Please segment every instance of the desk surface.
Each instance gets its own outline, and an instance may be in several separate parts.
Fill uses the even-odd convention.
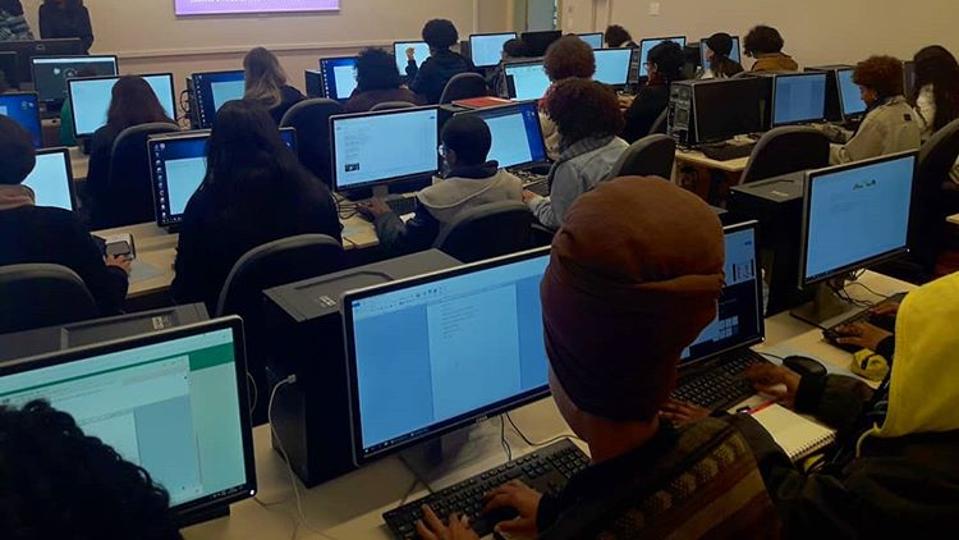
[[[297,480],[308,525],[300,526],[296,539],[385,539],[390,537],[381,517],[382,513],[397,506],[407,496],[411,500],[427,495],[422,487],[413,485],[414,477],[396,457],[390,457],[349,475],[307,491]],[[289,477],[281,459],[271,448],[269,426],[262,426],[254,431],[259,493],[256,500],[246,500],[233,505],[231,516],[183,530],[186,540],[231,540],[293,537],[297,522],[295,500]],[[756,349],[782,356],[800,353],[822,360],[831,372],[847,375],[851,355],[823,342],[820,331],[784,313],[767,319],[767,342]],[[502,463],[506,458],[499,441],[499,419],[493,419],[471,431],[470,442],[448,469],[454,471],[433,484],[441,488]],[[511,417],[530,439],[540,442],[569,432],[551,399],[546,399],[513,412]],[[886,295],[911,289],[909,284],[873,273],[866,273],[862,281],[871,289]],[[514,458],[533,451],[511,430],[507,430]],[[875,301],[879,298],[866,292],[863,287],[851,286],[848,293],[859,299]]]
[[[720,161],[711,159],[705,156],[701,151],[676,149],[676,160],[685,163],[723,171],[733,173],[741,173],[745,171],[750,157],[739,158],[727,161]]]

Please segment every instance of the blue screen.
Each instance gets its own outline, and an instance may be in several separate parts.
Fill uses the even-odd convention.
[[[585,34],[578,34],[578,37],[584,41],[591,46],[594,50],[602,49],[604,45],[604,37],[602,33],[589,33]]]
[[[37,96],[34,94],[8,94],[6,95],[0,95],[0,115],[7,116],[21,126],[30,133],[35,148],[39,148],[43,146],[42,139],[42,131]]]
[[[650,50],[661,43],[668,41],[675,41],[681,48],[686,46],[686,38],[683,36],[676,36],[672,37],[645,39],[641,41],[640,46],[639,73],[639,77],[648,77],[648,72],[646,64]]]
[[[606,49],[594,51],[596,66],[596,70],[594,76],[594,80],[613,86],[620,86],[625,85],[628,81],[633,50],[628,48],[621,49]]]
[[[349,99],[357,86],[356,75],[356,57],[346,57],[342,58],[325,58],[320,60],[320,69],[322,76],[324,94],[326,98],[342,101]]]
[[[474,113],[485,121],[489,127],[492,135],[492,146],[488,159],[497,161],[502,168],[544,162],[548,159],[539,120],[536,102],[527,102],[516,106],[480,110]]]
[[[69,169],[70,165],[69,156],[64,149],[43,151],[37,154],[35,167],[22,184],[29,187],[35,193],[35,201],[37,206],[54,207],[74,211],[74,203],[71,186],[72,180]]]
[[[902,158],[847,168],[836,172],[819,174],[810,177],[807,224],[805,277],[808,282],[830,277],[837,271],[848,269],[906,246],[910,214],[914,172],[916,159],[912,154]]]
[[[738,36],[732,36],[733,44],[730,54],[730,59],[738,63],[741,63],[742,59],[740,44],[740,40]],[[704,69],[709,67],[709,63],[706,57],[706,52],[709,48],[706,42],[708,38],[703,38],[700,42],[701,65]]]
[[[538,100],[544,96],[551,83],[546,73],[542,62],[527,63],[507,65],[504,70],[509,96],[514,99],[523,101],[530,100]]]
[[[222,105],[229,101],[242,99],[245,93],[245,76],[242,70],[236,71],[212,73],[198,73],[193,75],[194,89],[196,93],[196,101],[199,107],[198,120],[201,128],[210,128],[214,125],[216,114]]]
[[[470,52],[472,60],[475,66],[480,67],[488,67],[497,65],[502,59],[503,48],[504,44],[510,40],[518,38],[515,33],[505,33],[501,34],[481,35],[472,35],[470,38]]]
[[[780,76],[775,77],[775,85],[773,111],[773,125],[778,126],[782,125],[823,120],[825,116],[826,90],[826,82],[827,78],[825,73],[811,73],[798,75]]]
[[[398,42],[394,44],[394,54],[398,69],[401,76],[406,76],[406,69],[409,62],[405,51],[409,48],[414,48],[414,53],[415,63],[419,68],[429,58],[430,54],[429,46],[424,42]]]
[[[548,383],[539,287],[550,257],[544,256],[493,267],[352,301],[355,368],[363,452],[375,452],[425,434],[441,426],[481,415],[485,411],[545,390]]]
[[[837,76],[842,104],[842,110],[843,116],[848,117],[855,116],[864,113],[867,109],[867,104],[862,100],[859,87],[853,81],[853,70],[849,69],[844,69],[837,72]]]

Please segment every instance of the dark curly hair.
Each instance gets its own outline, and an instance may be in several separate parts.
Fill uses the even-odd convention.
[[[514,38],[505,42],[503,46],[503,50],[507,57],[512,58],[524,58],[532,56],[529,46],[523,40]]]
[[[44,540],[54,538],[69,538],[75,540],[178,540],[182,538],[172,518],[167,492],[155,483],[144,469],[126,461],[114,450],[96,438],[84,435],[70,415],[56,410],[44,401],[32,401],[19,410],[0,406],[0,528],[7,540]]]
[[[756,57],[756,55],[777,53],[781,52],[785,44],[783,37],[778,30],[772,27],[764,25],[759,25],[750,30],[744,39],[743,44],[744,51],[748,56]]]
[[[959,117],[959,64],[954,56],[942,46],[936,45],[923,48],[914,56],[916,80],[915,85],[915,93],[912,97],[913,103],[918,99],[920,93],[925,86],[932,84],[933,88],[936,113],[933,127],[936,132],[952,121]]]
[[[544,68],[548,77],[554,82],[569,78],[592,78],[596,69],[595,57],[591,46],[577,36],[573,35],[567,35],[554,42],[549,47],[544,58]]]
[[[604,37],[606,44],[611,48],[618,48],[631,41],[632,41],[632,36],[625,28],[619,25],[610,25],[606,30]]]
[[[612,136],[620,133],[624,126],[624,121],[615,92],[610,87],[588,79],[578,78],[568,78],[556,84],[547,96],[546,111],[557,126],[565,145],[570,145],[587,138]]]
[[[875,90],[881,99],[885,99],[903,94],[904,82],[903,64],[899,59],[889,56],[874,56],[857,64],[853,74],[853,80],[855,84]]]
[[[422,31],[422,39],[429,45],[431,49],[438,50],[449,49],[459,41],[459,35],[455,26],[451,21],[444,19],[434,19],[427,22]]]
[[[392,89],[399,88],[402,84],[399,72],[393,56],[380,48],[367,48],[359,53],[356,63],[356,79],[358,87],[361,91]]]
[[[682,72],[685,62],[685,56],[682,48],[678,43],[671,41],[666,41],[657,45],[650,50],[645,60],[656,65],[658,72],[669,82],[682,79]]]

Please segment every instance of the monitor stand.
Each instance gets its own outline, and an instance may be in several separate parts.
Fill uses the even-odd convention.
[[[826,328],[825,324],[830,320],[849,317],[863,310],[840,297],[833,290],[845,288],[845,278],[836,278],[814,286],[814,297],[812,301],[802,305],[790,312],[792,316],[818,327]]]
[[[436,440],[427,442],[403,452],[400,458],[420,482],[427,483],[434,492],[443,489],[477,474],[506,462],[506,455],[501,443],[499,418],[491,418],[489,421],[453,432]]]

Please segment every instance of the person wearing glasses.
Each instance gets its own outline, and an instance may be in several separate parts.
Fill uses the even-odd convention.
[[[640,90],[625,112],[625,128],[621,137],[631,143],[649,135],[657,120],[668,105],[671,83],[683,78],[682,69],[685,61],[682,49],[676,42],[666,41],[652,48],[647,55],[646,65],[649,76],[648,84]]]

